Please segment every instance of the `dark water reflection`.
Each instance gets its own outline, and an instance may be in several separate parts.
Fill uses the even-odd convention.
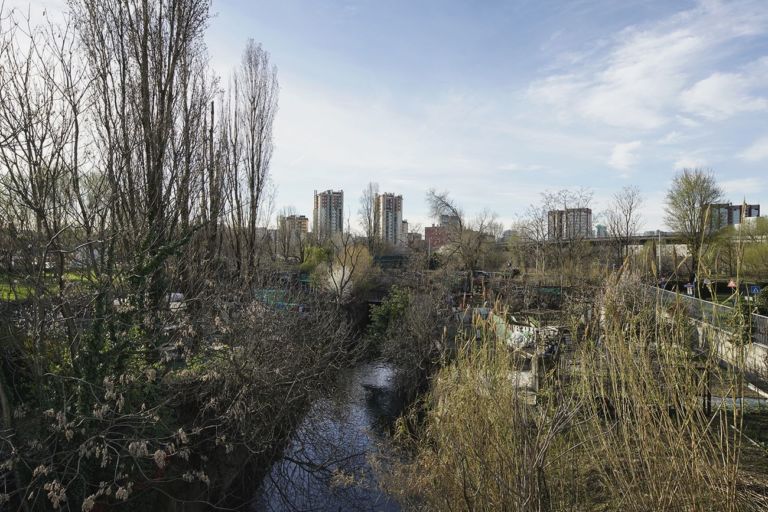
[[[402,410],[404,405],[395,392],[394,385],[395,370],[392,366],[379,363],[362,364],[344,373],[334,395],[316,402],[296,432],[282,459],[277,462],[260,487],[251,510],[260,511],[400,511],[398,504],[379,490],[368,457],[385,448],[389,427]]]

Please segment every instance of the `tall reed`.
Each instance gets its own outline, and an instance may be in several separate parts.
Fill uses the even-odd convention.
[[[409,456],[385,478],[386,485],[410,508],[428,510],[508,510],[531,511],[568,510],[709,510],[713,511],[766,510],[765,475],[742,467],[742,416],[737,405],[745,389],[740,371],[722,368],[714,344],[700,343],[698,333],[681,305],[663,307],[630,278],[616,276],[595,303],[592,315],[573,322],[573,346],[561,349],[559,360],[534,359],[533,366],[540,369],[536,399],[521,384],[523,356],[509,346],[494,320],[475,319],[476,330],[460,335],[456,357],[439,371],[429,394],[412,415],[402,420],[400,438]],[[722,399],[712,404],[707,398],[713,389]],[[497,305],[495,318],[507,316],[503,308]]]

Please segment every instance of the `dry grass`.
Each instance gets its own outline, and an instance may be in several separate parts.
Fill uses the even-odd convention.
[[[409,455],[407,463],[396,464],[385,484],[408,508],[427,510],[612,510],[645,511],[667,510],[726,511],[767,509],[766,474],[743,467],[743,415],[740,408],[705,409],[707,391],[715,387],[732,399],[744,396],[744,383],[740,373],[722,370],[713,351],[697,349],[692,328],[680,307],[660,312],[653,300],[638,292],[638,283],[616,280],[598,300],[592,320],[581,325],[572,350],[546,373],[535,406],[513,378],[520,359],[479,319],[481,341],[462,339],[455,359],[437,374],[431,393],[411,416],[401,421],[400,438]]]

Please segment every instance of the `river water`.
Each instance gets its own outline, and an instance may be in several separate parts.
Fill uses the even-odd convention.
[[[304,420],[298,428],[280,460],[276,462],[260,486],[251,509],[257,511],[400,511],[399,505],[380,490],[368,459],[386,448],[389,428],[402,411],[404,404],[398,397],[395,388],[395,368],[379,362],[360,365],[343,373],[333,394],[314,403]]]

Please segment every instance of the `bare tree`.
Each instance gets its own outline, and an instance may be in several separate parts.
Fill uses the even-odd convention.
[[[463,211],[446,192],[437,193],[433,188],[427,194],[427,202],[429,206],[431,216],[439,220],[443,220],[442,224],[446,232],[450,254],[457,257],[461,267],[468,272],[468,287],[473,272],[479,269],[485,255],[492,247],[496,237],[501,231],[501,224],[497,221],[495,213],[485,210],[469,221],[466,218]]]
[[[240,243],[243,275],[252,276],[267,235],[256,226],[268,224],[272,209],[268,174],[277,85],[265,52],[251,42],[230,99],[214,117],[218,86],[210,68],[202,35],[209,18],[209,0],[72,0],[70,21],[33,27],[16,13],[7,17],[0,2],[0,250],[7,259],[8,282],[14,289],[13,320],[3,317],[0,339],[0,508],[31,510],[59,508],[90,510],[129,500],[128,508],[145,509],[153,497],[172,495],[189,500],[202,495],[178,490],[191,481],[205,485],[226,431],[229,455],[235,442],[240,464],[253,454],[268,453],[283,441],[279,434],[316,393],[315,384],[338,367],[346,352],[339,344],[347,332],[332,306],[317,303],[303,322],[242,298],[225,283],[213,282],[210,261],[225,256],[227,247]],[[234,303],[239,313],[248,309],[247,325],[261,324],[257,333],[230,335],[237,322],[218,314]],[[220,358],[208,352],[212,338],[235,350],[239,356]],[[174,311],[167,302],[178,285],[192,296]],[[192,357],[206,362],[181,376],[172,367]],[[258,403],[258,422],[244,412]],[[283,351],[291,345],[296,353],[286,358]]]
[[[546,207],[542,205],[530,205],[519,224],[519,229],[523,246],[521,250],[532,253],[534,260],[534,267],[537,273],[543,273],[546,269],[547,255],[548,233],[547,228],[548,212]]]
[[[609,236],[613,238],[617,248],[617,255],[619,260],[623,260],[627,257],[628,247],[631,241],[631,237],[636,234],[640,226],[641,221],[640,210],[643,200],[638,187],[634,186],[624,186],[622,190],[614,194],[612,201],[606,213],[607,228]]]
[[[590,227],[583,223],[583,214],[587,213],[591,216],[590,206],[593,194],[589,190],[580,188],[575,190],[564,189],[554,192],[542,192],[542,212],[547,211],[547,246],[552,257],[554,265],[563,273],[579,273],[584,271],[582,264],[589,248],[585,240],[591,236]],[[556,219],[559,215],[561,220]]]
[[[279,212],[277,218],[276,243],[278,253],[286,260],[290,258],[295,258],[299,261],[302,261],[302,257],[307,238],[307,233],[303,233],[295,223],[289,219],[296,216],[296,211],[294,207],[284,207]]]
[[[45,265],[53,260],[57,271],[59,288],[63,285],[61,278],[65,253],[62,237],[77,213],[70,202],[80,197],[79,193],[72,194],[72,187],[78,185],[80,148],[79,124],[83,93],[82,71],[71,56],[73,41],[70,25],[58,28],[53,26],[33,27],[27,22],[26,30],[20,30],[15,17],[11,20],[14,25],[7,34],[8,38],[2,48],[0,71],[0,132],[4,134],[0,150],[0,164],[3,168],[4,195],[12,211],[18,228],[32,230],[48,242],[44,245],[33,244],[40,250],[35,267],[27,269],[31,275],[46,271]]]
[[[591,191],[583,189],[572,190],[565,189],[554,192],[544,192],[539,203],[530,205],[518,223],[519,239],[515,243],[523,253],[523,259],[533,258],[533,265],[537,272],[542,273],[548,270],[558,270],[561,275],[582,275],[589,262],[587,256],[592,252],[587,240],[591,235],[590,227],[586,221],[591,214],[590,204],[592,197]]]
[[[273,148],[272,126],[277,109],[278,84],[275,67],[270,64],[269,55],[259,44],[250,39],[243,54],[241,65],[235,74],[226,105],[225,132],[228,171],[230,187],[230,203],[234,228],[239,234],[233,238],[235,243],[234,250],[240,272],[247,281],[251,278],[257,263],[258,247],[263,239],[259,232],[259,225],[265,225],[259,215],[262,205],[263,196],[268,180],[269,169]]]
[[[372,254],[374,252],[378,237],[378,225],[376,217],[376,200],[379,193],[379,185],[373,182],[369,182],[364,190],[360,199],[359,219],[368,243],[368,249]]]
[[[75,322],[71,304],[66,294],[65,274],[67,262],[73,253],[89,245],[78,236],[83,232],[91,234],[91,213],[83,209],[86,200],[81,187],[82,172],[80,168],[83,151],[80,126],[83,120],[85,82],[83,69],[76,55],[76,45],[71,24],[34,26],[16,13],[0,13],[0,165],[0,200],[4,205],[8,246],[12,254],[9,282],[14,295],[27,297],[30,305],[25,309],[31,320],[26,331],[26,344],[19,344],[25,368],[30,372],[32,394],[37,404],[47,400],[44,384],[49,353],[65,344],[67,356],[74,359],[81,343],[81,326]],[[50,317],[56,317],[60,340],[49,339]],[[75,370],[79,377],[86,373],[83,364]]]
[[[722,201],[723,191],[716,182],[712,172],[704,169],[691,169],[685,168],[675,176],[666,198],[666,221],[669,227],[678,234],[687,246],[691,260],[690,275],[692,283],[699,271],[699,266],[703,253],[715,233],[710,229],[711,215],[711,206]]]
[[[154,310],[163,303],[167,287],[175,285],[168,274],[170,257],[180,250],[200,224],[192,221],[191,216],[199,204],[197,196],[205,163],[203,157],[205,113],[211,96],[210,82],[204,78],[205,50],[202,38],[209,16],[209,3],[204,0],[181,0],[170,9],[162,1],[97,2],[90,0],[71,3],[93,80],[94,137],[114,205],[110,221],[118,233],[116,250],[132,259],[134,282],[138,287],[135,297],[139,306]]]

